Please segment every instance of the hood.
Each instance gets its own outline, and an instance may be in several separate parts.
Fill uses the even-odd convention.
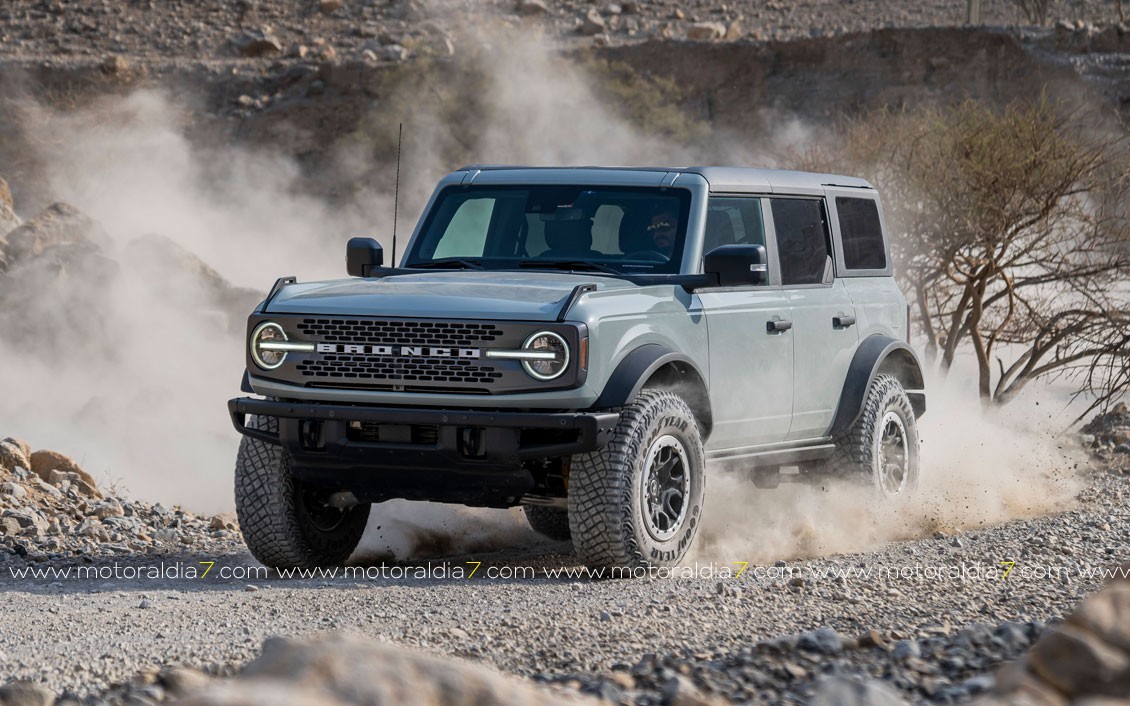
[[[393,276],[377,279],[355,279],[295,284],[284,287],[269,304],[266,313],[346,315],[415,318],[450,318],[551,321],[555,319],[574,287],[581,284],[594,284],[600,290],[636,288],[632,283],[610,277],[585,273],[468,271],[460,270]]]

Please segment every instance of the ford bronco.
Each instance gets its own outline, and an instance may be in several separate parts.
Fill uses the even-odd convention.
[[[572,544],[580,560],[593,567],[671,566],[685,555],[703,519],[707,465],[745,472],[758,487],[773,487],[783,479],[841,477],[869,484],[878,498],[896,499],[913,491],[920,471],[916,419],[926,409],[922,370],[909,342],[909,307],[895,282],[879,194],[864,180],[843,176],[742,168],[542,168],[470,166],[447,175],[436,187],[398,265],[385,266],[382,247],[371,238],[352,238],[346,247],[349,279],[310,283],[281,278],[249,318],[243,392],[256,394],[229,401],[229,412],[242,438],[235,469],[235,494],[241,530],[252,553],[269,567],[338,565],[354,552],[373,504],[395,498],[503,508],[521,505],[534,530]]]

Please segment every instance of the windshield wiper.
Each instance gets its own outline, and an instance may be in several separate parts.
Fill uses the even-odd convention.
[[[577,260],[522,260],[517,265],[522,268],[541,268],[552,269],[573,270],[596,271],[619,276],[623,274],[619,271],[605,265],[589,261]]]
[[[475,261],[459,258],[443,258],[441,259],[418,262],[406,266],[411,269],[422,268],[444,268],[455,269],[459,268],[466,269],[474,269],[479,270],[484,269],[482,265]]]

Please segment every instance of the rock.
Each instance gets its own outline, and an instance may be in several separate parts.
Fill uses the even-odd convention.
[[[93,508],[91,514],[101,520],[114,517],[120,517],[124,515],[124,511],[121,505],[116,500],[104,503],[100,503]]]
[[[210,683],[212,679],[207,675],[195,669],[183,667],[166,667],[157,676],[157,680],[172,696],[183,696],[199,689]]]
[[[666,706],[721,706],[727,702],[720,698],[707,696],[700,691],[690,680],[683,676],[678,675],[667,680],[662,687],[662,703]]]
[[[20,532],[21,526],[18,520],[13,517],[2,517],[0,520],[0,536],[15,536]]]
[[[399,44],[389,44],[391,45],[382,46],[377,53],[380,58],[387,61],[398,62],[404,61],[409,57],[409,52],[406,48]]]
[[[892,657],[897,661],[901,662],[913,658],[917,658],[921,657],[921,650],[917,641],[909,640],[900,640],[894,644],[892,651]]]
[[[0,485],[0,494],[9,495],[17,499],[21,499],[26,497],[28,493],[26,489],[17,483],[11,482],[5,482]]]
[[[299,641],[272,637],[264,642],[262,654],[246,666],[236,678],[209,685],[178,702],[178,706],[244,706],[267,703],[289,706],[336,706],[340,704],[416,704],[420,706],[453,706],[472,703],[505,706],[548,706],[562,703],[563,699],[553,692],[474,664],[414,652],[392,645],[339,635],[330,635]],[[599,702],[589,697],[579,696],[569,701],[580,706],[598,706]]]
[[[74,489],[81,494],[93,498],[101,498],[102,494],[97,488],[89,483],[76,473],[53,470],[48,473],[47,483],[57,488],[61,488],[66,484]]]
[[[341,9],[345,6],[344,0],[319,0],[318,7],[319,11],[324,14],[331,14]]]
[[[0,443],[0,468],[12,472],[17,468],[22,468],[30,470],[31,462],[22,448],[8,440],[5,440]]]
[[[243,56],[254,58],[276,55],[282,52],[282,45],[273,35],[269,28],[264,27],[246,32],[234,40],[234,44]]]
[[[30,458],[31,470],[42,479],[51,484],[51,472],[55,471],[75,475],[85,483],[92,488],[96,488],[97,484],[92,476],[84,470],[72,459],[63,454],[49,450],[41,450],[33,453]]]
[[[740,20],[735,20],[727,27],[724,38],[728,41],[734,41],[740,39],[743,33],[743,27]]]
[[[549,13],[549,8],[543,0],[519,0],[517,4],[517,12],[524,16],[528,16],[543,15]]]
[[[0,687],[0,703],[4,706],[52,706],[55,702],[55,694],[40,684],[26,681],[15,681]]]
[[[833,628],[825,627],[809,632],[803,633],[799,636],[798,647],[804,649],[830,655],[837,654],[843,651],[843,639]]]
[[[209,528],[214,531],[221,530],[234,530],[238,529],[238,522],[235,513],[227,512],[214,515],[209,522]]]
[[[1106,644],[1096,636],[1072,624],[1066,624],[1040,639],[1029,653],[1028,659],[1031,671],[1060,692],[1067,694],[1089,694],[1118,696],[1130,693],[1130,656]]]
[[[25,508],[9,509],[4,511],[0,517],[14,519],[23,530],[34,529],[45,532],[49,524],[44,516],[32,508],[24,507]]]
[[[844,677],[835,676],[823,678],[817,682],[815,693],[809,702],[809,706],[904,706],[905,702],[895,691],[885,684],[876,680],[855,681]]]
[[[130,69],[130,65],[128,61],[125,57],[118,55],[113,55],[104,59],[99,66],[100,71],[104,74],[118,76],[127,74]]]
[[[1106,643],[1125,652],[1130,652],[1130,582],[1114,582],[1098,593],[1091,596],[1084,600],[1072,615],[1066,619],[1068,624],[1077,626],[1097,636]]]
[[[0,177],[0,207],[5,207],[9,209],[14,209],[14,202],[8,182],[2,177]]]
[[[5,443],[13,445],[18,448],[25,457],[30,459],[32,452],[30,445],[26,442],[20,439],[12,437],[8,437],[0,441],[0,443]],[[29,466],[24,466],[24,468],[29,468]]]
[[[620,3],[622,14],[638,14],[640,10],[640,3],[636,0],[624,0]]]
[[[50,248],[68,244],[89,244],[100,250],[109,248],[111,241],[98,224],[76,208],[64,202],[58,202],[49,206],[34,217],[6,235],[7,244],[5,251],[11,265],[40,256]]]
[[[603,33],[607,27],[604,19],[596,9],[591,9],[583,16],[579,31],[586,36],[592,36]]]
[[[698,22],[692,24],[687,28],[686,35],[688,39],[697,40],[711,40],[722,39],[727,34],[727,28],[724,24],[717,22]]]

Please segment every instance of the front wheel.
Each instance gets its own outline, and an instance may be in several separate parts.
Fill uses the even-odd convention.
[[[624,408],[611,442],[601,450],[575,457],[569,480],[568,515],[574,547],[579,558],[590,567],[637,569],[675,565],[688,550],[701,523],[705,483],[705,456],[701,433],[692,411],[682,398],[667,390],[652,389],[642,391],[634,402]]]
[[[836,449],[828,464],[833,473],[842,477],[863,481],[872,486],[880,497],[892,499],[908,497],[917,487],[919,478],[919,439],[915,415],[909,400],[899,380],[891,375],[880,375],[872,382],[859,417],[850,429],[836,439]]]
[[[291,472],[289,457],[280,446],[245,436],[240,442],[235,471],[235,499],[240,528],[249,550],[264,565],[278,569],[305,569],[342,564],[355,550],[365,529],[370,510],[368,503],[341,509],[329,505],[327,492],[297,480]],[[249,427],[277,432],[277,418],[254,416],[249,421]]]

